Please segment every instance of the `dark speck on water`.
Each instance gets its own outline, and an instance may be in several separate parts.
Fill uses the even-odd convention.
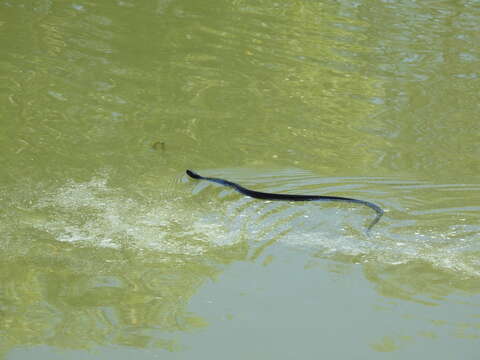
[[[156,151],[160,150],[161,151],[165,151],[165,143],[160,141],[155,142],[152,146],[152,149]]]

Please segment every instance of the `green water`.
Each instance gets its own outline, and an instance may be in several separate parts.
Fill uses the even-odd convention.
[[[480,1],[194,1],[44,1],[0,0],[0,354],[7,359],[163,358],[170,359],[321,359],[478,359],[480,347]],[[226,178],[253,189],[273,192],[346,196],[372,201],[387,211],[368,237],[364,232],[374,214],[367,208],[350,204],[261,202],[209,183],[188,179],[183,173],[188,167],[206,175]]]

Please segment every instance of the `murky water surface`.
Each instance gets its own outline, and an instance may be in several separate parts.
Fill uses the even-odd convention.
[[[389,359],[478,359],[480,344],[480,1],[211,1],[0,1],[0,257],[0,353],[7,359],[163,358],[182,359],[291,359],[296,358],[383,359],[387,351]],[[368,236],[364,232],[375,215],[368,207],[342,203],[299,203],[259,201],[214,184],[187,178],[187,167],[205,175],[230,179],[256,191],[345,196],[371,201],[385,208],[385,215]]]

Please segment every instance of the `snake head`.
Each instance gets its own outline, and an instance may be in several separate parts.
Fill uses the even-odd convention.
[[[187,169],[186,172],[186,174],[192,178],[197,179],[202,179],[202,177],[198,174],[192,171]]]

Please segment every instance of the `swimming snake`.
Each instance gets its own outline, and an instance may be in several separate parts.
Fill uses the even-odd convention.
[[[242,194],[253,198],[265,200],[294,201],[321,201],[346,202],[360,204],[367,206],[376,212],[376,216],[367,228],[367,235],[373,227],[373,226],[377,224],[385,212],[383,210],[380,206],[368,201],[351,198],[335,196],[306,195],[284,194],[261,192],[248,189],[236,183],[224,179],[202,176],[190,170],[186,170],[187,175],[194,179],[201,180],[205,180],[225,186],[230,187]]]

